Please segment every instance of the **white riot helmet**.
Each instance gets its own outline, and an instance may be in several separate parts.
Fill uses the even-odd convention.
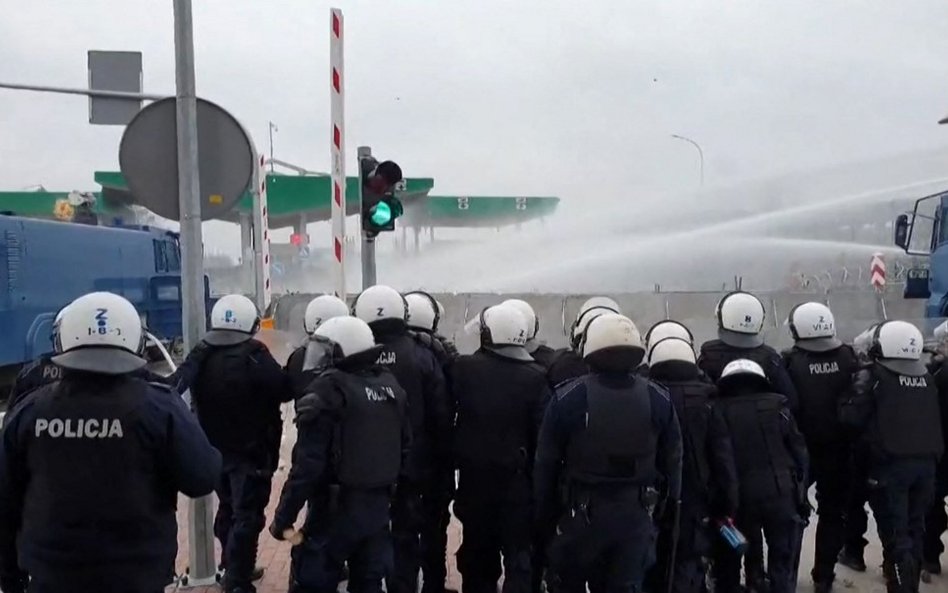
[[[794,340],[798,348],[812,352],[826,352],[839,348],[841,343],[836,336],[835,320],[831,311],[826,305],[816,302],[806,302],[798,305],[792,309],[787,321],[791,336]]]
[[[211,329],[206,335],[203,341],[215,346],[225,346],[238,344],[250,340],[260,327],[260,315],[255,305],[248,297],[238,294],[231,294],[220,298],[215,304],[211,312]]]
[[[509,299],[500,304],[510,306],[516,308],[524,317],[527,323],[528,330],[527,335],[527,340],[534,340],[539,329],[539,320],[533,307],[526,301],[519,299]]]
[[[371,329],[365,321],[352,316],[338,316],[326,320],[314,331],[314,336],[330,341],[335,345],[338,357],[342,359],[371,350],[377,346]]]
[[[914,376],[920,376],[926,374],[926,368],[920,360],[923,347],[923,337],[919,329],[912,324],[904,321],[887,321],[875,327],[870,354],[882,365],[897,373]]]
[[[59,336],[57,353],[52,359],[54,363],[65,368],[111,375],[127,374],[145,366],[146,362],[140,355],[144,345],[141,318],[134,306],[125,298],[109,292],[96,292],[82,296],[63,309],[59,322]]]
[[[353,315],[371,325],[378,321],[392,320],[405,322],[408,315],[408,307],[404,298],[396,289],[383,285],[375,285],[368,288],[356,297],[353,307]]]
[[[422,291],[413,291],[403,295],[408,308],[407,323],[408,327],[414,329],[432,333],[436,332],[442,315],[441,305],[429,294]]]
[[[620,307],[616,301],[608,297],[600,296],[592,297],[585,301],[578,311],[577,318],[581,316],[587,311],[594,308],[605,308],[613,311],[616,313],[621,313]]]
[[[648,363],[650,368],[663,363],[676,361],[689,363],[696,364],[696,357],[692,343],[685,339],[677,337],[667,337],[649,345],[648,354]]]
[[[645,340],[647,356],[650,356],[650,352],[654,345],[663,340],[669,338],[677,338],[685,341],[689,344],[693,344],[694,340],[691,332],[684,324],[670,319],[666,319],[655,324],[648,330],[645,336]]]
[[[62,318],[68,306],[68,304],[58,311],[55,317],[52,325],[50,338],[53,345],[54,351],[59,352],[61,351],[61,346],[59,336],[60,327]]]
[[[770,382],[761,366],[756,362],[746,359],[737,359],[727,364],[724,368],[718,381],[718,384],[723,386],[737,382],[749,382],[757,385],[762,389],[770,389]]]
[[[577,317],[571,329],[570,336],[570,342],[572,347],[579,353],[580,347],[584,335],[590,323],[596,318],[605,314],[620,314],[617,310],[604,306],[593,306],[580,313]]]
[[[349,307],[343,300],[335,296],[326,294],[319,296],[310,301],[305,309],[303,322],[304,330],[307,334],[311,334],[324,322],[329,319],[349,315]]]
[[[719,337],[725,344],[738,348],[753,348],[763,344],[763,339],[760,334],[763,328],[765,313],[764,306],[756,296],[746,292],[737,291],[724,296],[719,302],[715,310],[719,331]]]
[[[597,369],[613,371],[631,370],[640,364],[644,354],[644,348],[639,330],[631,319],[616,313],[604,313],[591,320],[584,332],[581,347],[581,355],[590,365]]]
[[[481,346],[514,359],[528,361],[534,360],[524,348],[527,341],[528,327],[527,321],[517,308],[503,304],[486,308],[479,315],[479,326]]]

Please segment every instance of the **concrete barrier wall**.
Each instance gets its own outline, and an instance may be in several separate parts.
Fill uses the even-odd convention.
[[[498,303],[507,298],[522,298],[532,304],[540,319],[540,339],[555,348],[567,345],[569,330],[579,308],[589,295],[531,294],[434,294],[446,309],[440,324],[440,332],[454,339],[462,352],[472,352],[477,346],[478,338],[464,331],[464,326],[484,308]],[[767,310],[765,334],[768,343],[779,349],[791,345],[791,340],[784,323],[791,309],[800,302],[823,301],[833,309],[840,337],[848,341],[880,319],[880,296],[870,291],[848,291],[825,294],[784,292],[758,293]],[[623,312],[634,320],[644,334],[651,325],[666,318],[676,319],[689,327],[699,343],[716,337],[715,305],[726,292],[700,293],[635,293],[611,295],[620,305]],[[274,314],[276,328],[302,337],[302,317],[307,304],[316,294],[294,294],[279,297]],[[888,318],[914,321],[924,331],[922,320],[923,301],[903,299],[897,286],[883,296]]]

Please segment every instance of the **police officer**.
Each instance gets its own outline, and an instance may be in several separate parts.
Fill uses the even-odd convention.
[[[737,359],[747,359],[756,362],[764,371],[773,389],[786,397],[791,411],[795,411],[797,406],[797,394],[778,352],[764,344],[762,333],[765,316],[764,306],[758,298],[750,293],[738,291],[725,295],[718,303],[715,312],[718,329],[718,339],[708,341],[701,345],[698,365],[712,380],[717,381],[720,377],[725,366],[730,362]]]
[[[432,352],[418,343],[408,332],[406,321],[408,314],[406,300],[392,287],[377,285],[367,289],[357,297],[353,305],[353,315],[368,323],[381,350],[377,361],[390,369],[407,394],[413,442],[408,461],[402,473],[392,511],[392,533],[395,545],[394,569],[387,581],[387,591],[394,593],[415,593],[422,559],[422,550],[431,546],[438,537],[434,532],[441,527],[437,521],[426,521],[425,508],[434,508],[435,504],[424,505],[424,497],[443,497],[443,485],[438,479],[451,469],[452,408],[442,369]],[[437,577],[425,579],[436,585]]]
[[[834,568],[844,543],[845,534],[844,515],[849,498],[851,445],[839,420],[839,406],[850,396],[853,375],[858,371],[859,365],[855,352],[836,337],[835,319],[830,309],[822,303],[808,301],[793,308],[788,318],[788,327],[795,346],[782,353],[785,365],[800,399],[797,421],[807,444],[810,460],[809,484],[815,483],[819,519],[816,532],[814,565],[811,573],[816,593],[830,593],[835,576]]]
[[[718,382],[719,396],[713,401],[714,413],[722,418],[729,431],[739,482],[739,507],[736,519],[737,526],[743,533],[764,531],[768,551],[767,572],[771,593],[792,593],[796,587],[796,574],[805,518],[800,513],[809,514],[805,504],[807,467],[808,463],[805,443],[787,406],[784,395],[775,393],[762,368],[755,362],[739,358],[725,367]],[[740,557],[716,539],[718,550],[715,556],[716,591],[731,593],[740,591]],[[748,588],[757,588],[759,584],[752,581],[762,576],[747,572]]]
[[[657,343],[668,338],[675,338],[686,341],[693,349],[694,341],[692,333],[686,326],[679,322],[671,319],[667,319],[658,322],[651,327],[646,333],[645,338],[646,355],[641,365],[638,367],[637,372],[648,375],[648,362],[651,357],[651,351]],[[703,377],[703,373],[699,370],[699,374]]]
[[[869,466],[869,499],[883,547],[884,567],[888,590],[893,593],[915,593],[919,585],[925,515],[933,499],[935,483],[936,460],[942,455],[944,448],[938,393],[934,380],[920,360],[923,343],[922,335],[916,327],[904,321],[887,321],[876,327],[870,354],[874,361],[871,367],[859,371],[855,381],[855,393],[845,405],[842,419],[861,431],[860,444],[865,447]]]
[[[115,294],[100,292],[77,298],[61,316],[59,346],[52,362],[64,369],[63,380],[38,388],[15,409],[0,438],[0,588],[6,593],[24,593],[30,575],[29,590],[39,592],[106,591],[140,593],[158,593],[171,580],[177,546],[176,508],[178,491],[195,498],[211,493],[221,465],[220,457],[178,395],[162,385],[153,385],[130,375],[147,364],[141,355],[143,333],[139,314],[127,300]]]
[[[854,571],[865,572],[867,568],[864,558],[864,549],[869,543],[865,536],[868,529],[868,512],[866,508],[869,496],[868,477],[868,467],[869,463],[864,447],[860,447],[854,442],[851,454],[849,495],[844,516],[845,532],[843,549],[839,556],[838,562]],[[877,324],[874,324],[853,339],[853,349],[861,366],[872,366],[872,360],[869,354]]]
[[[449,507],[456,489],[455,469],[449,464],[433,477],[428,495],[422,497],[422,508],[424,528],[421,562],[424,579],[422,587],[423,593],[445,593],[444,583],[447,577],[447,533],[451,518]],[[458,354],[457,347],[447,338],[439,334],[438,329],[444,310],[440,303],[427,292],[417,290],[403,294],[409,310],[406,321],[411,335],[421,345],[432,352],[440,365],[445,376],[451,419],[456,415],[456,401],[451,389],[451,367]]]
[[[539,318],[532,306],[526,301],[519,299],[508,299],[501,304],[515,307],[527,320],[528,328],[528,338],[525,347],[527,351],[536,362],[547,369],[550,367],[555,351],[547,345],[540,342],[537,337],[540,326]]]
[[[292,554],[290,593],[327,593],[335,591],[343,576],[345,562],[349,564],[349,591],[364,593],[381,592],[383,578],[390,570],[392,551],[389,529],[391,496],[407,456],[410,443],[410,425],[406,416],[407,396],[391,372],[376,363],[381,349],[376,345],[370,328],[360,319],[342,316],[326,320],[314,333],[330,342],[335,350],[333,367],[323,370],[308,387],[307,394],[299,401],[297,414],[298,438],[293,453],[292,465],[270,528],[271,534],[278,539],[287,539],[294,543]],[[295,532],[293,525],[304,503],[309,503],[303,529]]]
[[[307,337],[305,343],[292,352],[288,358],[285,369],[293,391],[293,398],[297,399],[303,396],[309,384],[318,372],[316,367],[328,365],[331,360],[331,346],[318,338],[313,338],[314,332],[322,323],[331,318],[349,315],[349,307],[343,300],[333,295],[319,295],[309,302],[304,312],[303,327]],[[307,363],[307,351],[309,351],[309,359]]]
[[[948,516],[945,500],[948,495],[948,455],[943,455],[936,474],[935,499],[926,516],[925,523],[925,533],[923,542],[922,579],[926,582],[931,582],[931,576],[941,574],[940,556],[944,551],[944,545],[941,538],[948,528]],[[939,395],[942,418],[942,431],[948,449],[948,360],[945,356],[948,345],[948,321],[935,328],[935,338],[937,342],[937,352],[929,364],[929,373],[933,376]]]
[[[463,526],[463,543],[457,555],[458,569],[463,579],[465,593],[497,593],[501,554],[504,562],[504,593],[526,593],[531,589],[532,491],[531,477],[538,430],[549,394],[544,368],[536,363],[525,349],[531,326],[518,309],[508,304],[488,308],[480,314],[480,348],[473,354],[459,357],[452,368],[454,391],[458,404],[455,446],[459,482],[454,511]]]
[[[702,593],[705,583],[705,559],[711,556],[710,517],[733,517],[738,504],[737,495],[738,483],[729,434],[723,421],[712,422],[711,401],[717,390],[697,368],[695,352],[690,342],[679,337],[667,337],[656,342],[652,331],[648,349],[648,379],[667,389],[679,419],[683,444],[682,491],[680,512],[671,518],[675,522],[661,525],[658,542],[658,561],[649,572],[648,589],[657,592]],[[690,337],[690,333],[679,330],[670,332]],[[683,325],[672,322],[665,325],[686,329]]]
[[[561,387],[547,408],[540,432],[534,478],[535,500],[538,506],[538,528],[551,538],[548,581],[559,591],[583,592],[587,583],[594,591],[639,592],[647,566],[654,560],[654,526],[651,514],[657,501],[656,491],[666,492],[667,508],[674,508],[679,499],[682,457],[681,436],[674,409],[665,390],[630,372],[641,362],[644,350],[639,333],[630,319],[614,313],[598,316],[588,327],[580,350],[592,373]],[[565,503],[565,513],[558,512],[560,495]]]
[[[270,498],[272,476],[278,466],[282,430],[281,403],[292,399],[292,392],[282,368],[274,359],[264,344],[253,338],[260,326],[260,318],[255,305],[246,296],[233,294],[222,297],[214,306],[211,313],[211,328],[197,348],[191,352],[176,374],[191,385],[191,395],[200,422],[212,444],[223,453],[223,468],[216,491],[219,501],[214,530],[222,548],[223,589],[229,593],[254,593],[252,581],[262,577],[262,569],[255,569],[258,537],[265,525],[264,511]]]
[[[608,313],[620,313],[618,305],[613,300],[606,297],[592,297],[582,305],[570,330],[570,343],[568,347],[556,351],[551,359],[548,371],[548,381],[552,387],[557,387],[565,382],[587,374],[589,370],[582,356],[580,346],[584,334],[589,323],[598,316]]]

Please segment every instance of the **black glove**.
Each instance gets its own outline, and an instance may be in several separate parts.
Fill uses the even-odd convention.
[[[0,590],[4,593],[26,593],[29,581],[29,577],[27,573],[23,571],[18,570],[13,572],[0,575]]]
[[[301,423],[312,422],[326,409],[322,397],[316,393],[308,393],[296,401],[296,422]]]

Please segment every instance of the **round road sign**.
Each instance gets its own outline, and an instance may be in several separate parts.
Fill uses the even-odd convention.
[[[119,155],[120,167],[135,202],[163,217],[176,220],[180,218],[177,160],[176,111],[175,97],[155,101],[140,111],[126,128],[121,141]],[[255,152],[250,138],[237,120],[221,107],[202,99],[197,99],[198,155],[199,165],[201,212],[202,220],[221,218],[230,210],[249,187],[255,162]]]

